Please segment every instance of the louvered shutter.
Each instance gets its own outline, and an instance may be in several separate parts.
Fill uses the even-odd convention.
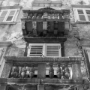
[[[8,12],[8,10],[2,10],[0,16],[0,23],[1,21],[2,23],[5,18]]]
[[[55,57],[60,57],[61,55],[60,50],[61,52],[60,45],[47,45],[46,48],[46,56]]]
[[[32,45],[30,48],[30,56],[43,56],[43,45]]]
[[[14,21],[13,20],[16,14],[17,10],[10,10],[6,20],[8,22]]]

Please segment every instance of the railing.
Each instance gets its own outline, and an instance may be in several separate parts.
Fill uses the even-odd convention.
[[[12,84],[27,84],[25,85],[29,84],[34,85],[42,84],[47,85],[45,84],[50,85],[73,85],[77,84],[75,85],[82,84],[88,84],[86,83],[81,82],[83,81],[77,80],[78,81],[70,80],[65,79],[67,80],[53,79],[46,79],[48,78],[42,79],[34,79],[36,78],[30,79],[22,79],[10,78],[4,79],[6,78],[1,79],[3,78],[0,78],[0,83],[3,84],[1,83]]]
[[[22,63],[26,63],[24,62],[29,63],[27,62],[35,63],[33,62],[38,63],[55,63],[53,62],[57,63],[61,62],[66,63],[64,62],[68,63],[67,62],[71,63],[76,62],[80,62],[84,59],[81,57],[61,57],[57,58],[56,56],[56,58],[50,57],[33,57],[19,56],[5,56],[6,62],[10,62],[14,63],[12,62],[16,63],[20,63],[18,62]]]

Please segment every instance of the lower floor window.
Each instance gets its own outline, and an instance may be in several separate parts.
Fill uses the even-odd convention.
[[[35,57],[39,56],[44,57],[42,56],[49,57],[61,57],[61,44],[29,44],[28,51],[28,56],[34,56],[32,57],[37,56]]]

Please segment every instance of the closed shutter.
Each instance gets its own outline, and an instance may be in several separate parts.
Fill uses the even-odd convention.
[[[46,48],[46,56],[55,57],[60,57],[61,55],[60,50],[61,52],[60,47],[60,45],[47,45]]]
[[[30,48],[30,56],[43,56],[43,45],[32,45]]]
[[[0,22],[4,22],[3,21],[5,18],[8,12],[7,10],[2,10],[0,16]]]
[[[25,23],[26,27],[26,30],[30,32],[32,32],[32,26],[33,28],[32,23],[32,21],[28,22]]]
[[[43,30],[43,22],[37,22],[37,30],[38,32],[42,32]]]
[[[83,10],[78,10],[79,20],[82,21],[86,21],[86,18]]]
[[[58,22],[58,30],[60,31],[64,31],[65,29],[65,23],[63,22]]]
[[[54,28],[54,22],[50,21],[48,21],[47,26],[49,32],[53,32]]]

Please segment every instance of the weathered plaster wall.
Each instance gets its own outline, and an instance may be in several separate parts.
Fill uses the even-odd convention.
[[[89,40],[90,38],[90,23],[86,23],[88,24],[77,24],[79,35],[81,39],[85,39]]]
[[[22,15],[22,10],[21,10],[18,15],[17,20],[15,24],[7,24],[9,23],[1,25],[0,26],[0,42],[5,41],[10,41],[14,44],[18,44],[18,42],[20,46],[20,43],[24,42],[22,43],[25,44],[25,41],[23,40],[22,29],[22,25],[21,20],[23,13]],[[21,42],[19,42],[19,41],[20,41]]]
[[[78,49],[77,44],[77,40],[73,39],[74,38],[70,38],[66,40],[68,41],[65,42],[65,55],[66,57],[71,56],[81,56],[80,50]]]
[[[10,47],[9,49],[9,47],[7,48],[6,46],[7,50],[7,51],[2,52],[2,50],[4,47],[0,47],[1,48],[0,53],[0,76],[1,78],[1,73],[2,73],[4,65],[5,65],[5,60],[3,56],[2,58],[2,54],[4,54],[4,56],[7,55],[11,56],[9,55],[14,56],[20,56],[18,55],[23,56],[24,55],[24,51],[25,45],[26,44],[24,40],[23,41],[22,28],[21,24],[22,26],[21,19],[23,14],[22,13],[22,9],[18,15],[17,20],[15,24],[7,24],[9,23],[0,25],[0,42],[5,42],[7,43],[8,41],[13,42],[11,43],[15,45]],[[1,46],[1,43],[0,44]],[[21,46],[22,45],[24,46]],[[19,49],[20,48],[22,49]]]
[[[17,21],[17,23],[13,25],[7,25],[9,24],[5,25],[0,25],[0,35],[1,33],[0,37],[0,41],[10,41],[17,47],[10,47],[8,50],[6,55],[16,56],[20,56],[18,55],[23,56],[24,54],[24,50],[26,42],[23,40],[21,21],[22,15],[22,11],[21,11],[18,16]],[[79,35],[81,39],[84,39],[80,42],[83,46],[87,46],[90,45],[90,40],[89,42],[90,34],[90,30],[89,32],[90,26],[89,24],[77,24],[76,27],[78,28],[73,28],[71,25],[71,28],[67,37],[67,40],[64,45],[65,45],[65,57],[74,56],[81,56],[81,52],[78,47],[77,45],[78,41],[77,43],[78,40],[74,37],[77,36]]]

